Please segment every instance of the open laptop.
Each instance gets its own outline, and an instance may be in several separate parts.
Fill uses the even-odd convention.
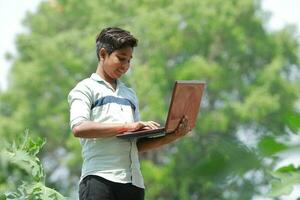
[[[205,83],[200,81],[192,80],[188,81],[176,80],[173,90],[170,104],[166,122],[165,123],[165,127],[161,127],[156,129],[146,130],[139,130],[131,132],[125,132],[117,135],[118,138],[122,138],[126,139],[133,138],[142,138],[146,137],[150,138],[156,137],[160,137],[170,133],[174,132],[183,116],[186,116],[188,120],[188,126],[192,129],[194,128],[196,123],[197,117],[199,110],[201,101],[205,87]]]

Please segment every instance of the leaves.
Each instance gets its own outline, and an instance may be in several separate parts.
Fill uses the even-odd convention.
[[[64,197],[56,191],[52,189],[47,187],[41,183],[39,182],[33,182],[35,183],[27,184],[29,183],[24,183],[20,186],[16,192],[10,193],[7,196],[7,200],[21,199],[36,200],[41,200],[39,199],[48,200],[65,200],[65,197]]]
[[[45,140],[39,138],[35,140],[29,137],[29,133],[27,129],[24,135],[20,136],[18,140],[14,141],[12,145],[6,144],[8,146],[0,151],[0,163],[2,167],[7,168],[13,167],[14,170],[20,170],[26,172],[26,176],[30,177],[30,181],[26,182],[22,180],[23,183],[17,187],[15,192],[7,192],[7,195],[1,196],[2,199],[5,198],[9,200],[16,199],[26,199],[33,200],[37,199],[54,200],[61,200],[65,199],[63,196],[53,189],[49,188],[44,185],[45,179],[45,174],[43,168],[39,159],[36,155],[37,155],[42,147],[45,143]]]
[[[293,111],[285,113],[283,117],[287,125],[293,132],[297,133],[300,129],[300,113],[295,111]]]
[[[40,150],[45,143],[45,140],[40,139],[40,138],[36,140],[32,140],[29,136],[28,130],[26,130],[24,136],[19,137],[18,140],[11,145],[7,145],[8,147],[0,151],[1,157],[1,163],[6,166],[8,165],[12,165],[16,166],[20,169],[24,170],[26,173],[31,175],[35,181],[43,181],[44,175],[45,177],[44,172],[39,159],[36,155]]]
[[[292,165],[291,165],[280,168],[271,174],[274,178],[271,183],[271,189],[268,196],[275,197],[283,195],[287,195],[291,193],[293,189],[293,186],[297,184],[300,184],[300,168],[296,168]]]
[[[276,154],[277,153],[288,149],[288,146],[279,142],[277,142],[275,138],[269,137],[264,137],[266,138],[262,138],[259,143],[258,146],[259,149],[264,156],[271,156]]]

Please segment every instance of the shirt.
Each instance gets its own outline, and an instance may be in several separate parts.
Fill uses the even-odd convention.
[[[94,73],[90,77],[79,82],[70,92],[68,96],[68,100],[70,107],[70,124],[71,128],[85,121],[93,121],[99,123],[131,123],[139,120],[138,100],[134,90],[125,86],[121,81],[117,80],[117,86],[115,91],[111,85],[99,76],[98,74]],[[136,139],[120,139],[114,136],[113,137],[88,139],[89,138],[80,138],[80,143],[82,147],[82,155],[83,159],[81,180],[88,175],[97,175],[114,182],[123,183],[131,183],[137,187],[144,188],[143,178],[141,173]]]

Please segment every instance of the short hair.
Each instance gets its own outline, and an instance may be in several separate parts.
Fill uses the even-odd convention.
[[[114,51],[120,49],[128,47],[132,47],[133,48],[137,46],[138,41],[134,36],[130,34],[130,32],[117,27],[109,27],[104,29],[97,35],[96,40],[96,52],[98,60],[99,61],[100,61],[99,52],[101,48],[105,49],[109,55]]]

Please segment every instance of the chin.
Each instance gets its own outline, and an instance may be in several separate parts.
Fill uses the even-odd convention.
[[[122,75],[117,75],[112,78],[114,79],[118,79],[122,77]]]
[[[116,74],[115,77],[116,79],[120,78],[125,74]]]

